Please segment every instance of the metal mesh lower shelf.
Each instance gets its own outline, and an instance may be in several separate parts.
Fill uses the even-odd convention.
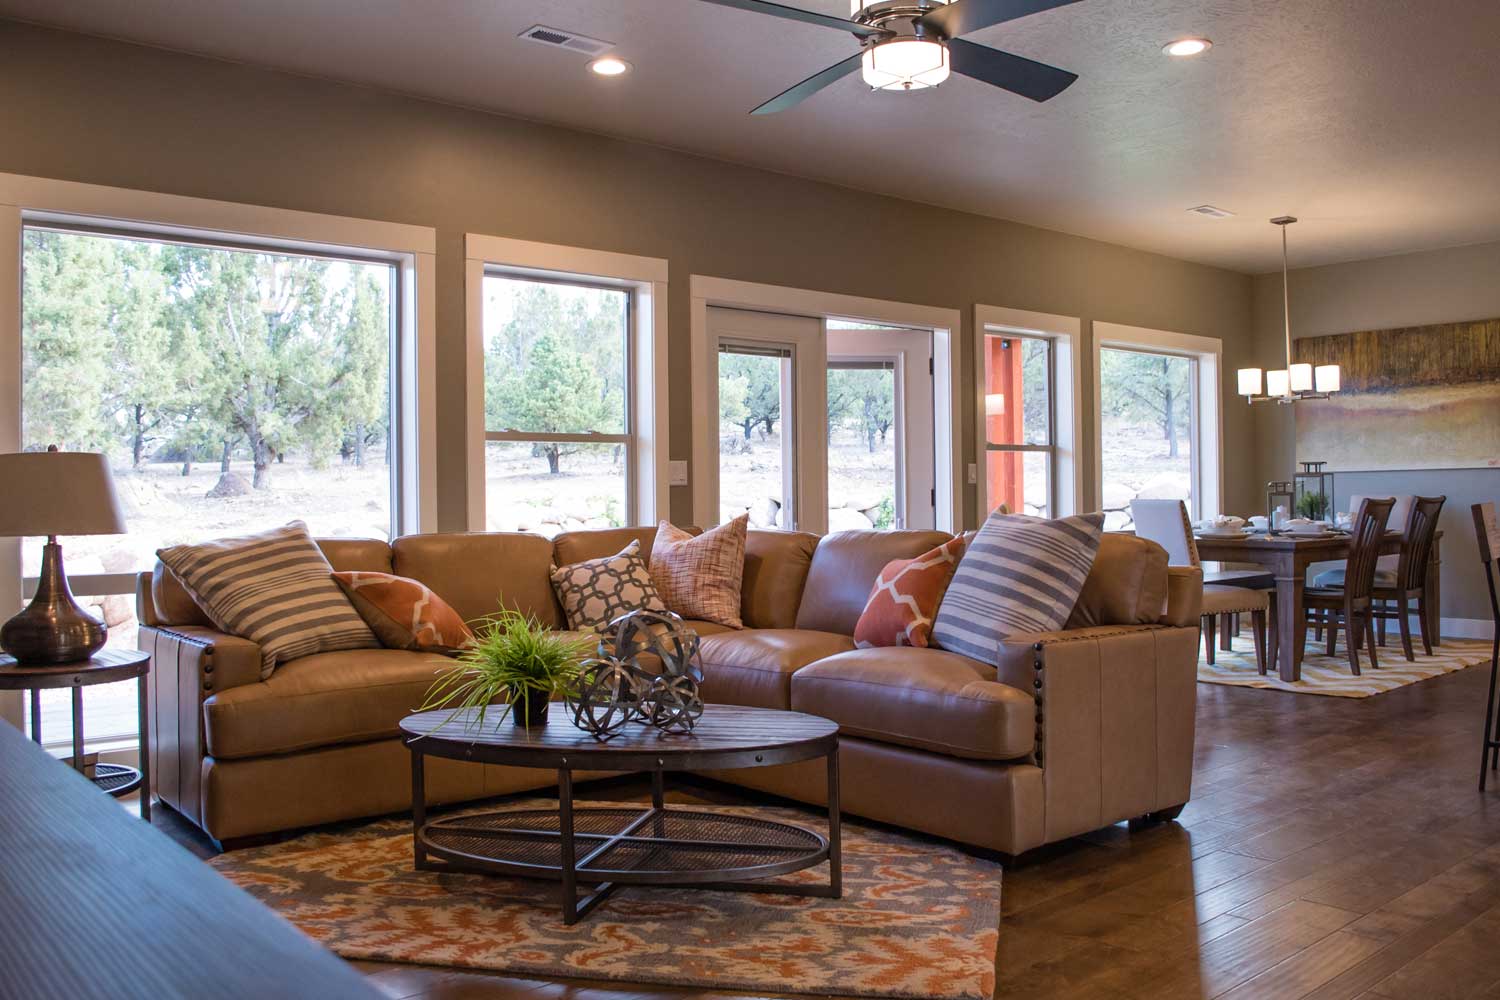
[[[93,783],[100,789],[113,796],[124,795],[138,787],[141,777],[141,772],[135,768],[124,765],[101,763],[94,765]]]
[[[752,817],[674,809],[653,813],[646,807],[575,808],[574,813],[574,853],[579,877],[605,877],[619,882],[702,881],[762,877],[809,867],[827,857],[827,842],[820,834],[788,824]],[[486,864],[498,870],[534,869],[523,873],[547,876],[561,872],[563,849],[559,813],[554,810],[519,810],[445,819],[429,823],[420,834],[424,845],[440,857]]]

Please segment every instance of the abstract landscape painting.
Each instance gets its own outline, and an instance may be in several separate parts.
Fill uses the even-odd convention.
[[[1500,467],[1500,319],[1304,338],[1294,341],[1295,361],[1339,365],[1342,371],[1342,391],[1325,400],[1307,401],[1296,406],[1298,459],[1327,461],[1330,471],[1362,471]]]

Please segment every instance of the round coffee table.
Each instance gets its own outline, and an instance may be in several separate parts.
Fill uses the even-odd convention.
[[[526,729],[492,709],[481,728],[473,711],[436,710],[409,716],[400,723],[412,756],[414,861],[417,869],[474,871],[561,881],[563,922],[572,925],[621,885],[694,886],[719,890],[756,891],[834,898],[841,897],[838,726],[832,721],[802,713],[710,704],[691,735],[668,735],[645,725],[633,725],[607,741],[599,741],[572,725],[562,704],[552,705],[546,725]],[[763,818],[664,806],[665,772],[767,767],[821,758],[827,761],[828,835]],[[429,756],[479,763],[557,770],[559,808],[506,810],[426,821],[424,758]],[[652,802],[648,809],[626,805],[574,806],[574,771],[646,771],[652,775]],[[830,867],[828,884],[794,885],[756,881],[811,867],[827,860]],[[579,899],[578,885],[595,887]]]

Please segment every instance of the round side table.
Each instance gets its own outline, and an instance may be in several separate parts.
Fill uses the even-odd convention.
[[[136,678],[138,682],[140,749],[140,769],[114,764],[97,764],[91,780],[98,788],[117,798],[140,788],[141,817],[149,822],[151,789],[148,741],[148,675],[151,654],[143,651],[124,649],[104,649],[87,660],[61,665],[34,665],[22,663],[7,655],[0,654],[0,690],[30,690],[31,738],[42,744],[40,693],[43,689],[71,688],[72,694],[72,729],[73,767],[81,773],[85,772],[82,701],[82,688],[89,686]]]

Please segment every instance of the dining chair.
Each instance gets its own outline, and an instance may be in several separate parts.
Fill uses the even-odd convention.
[[[1346,649],[1352,672],[1356,677],[1361,674],[1359,651],[1367,639],[1370,666],[1378,669],[1373,592],[1377,565],[1390,513],[1395,504],[1395,498],[1379,499],[1364,498],[1354,517],[1344,575],[1341,586],[1311,586],[1304,591],[1303,609],[1309,621],[1316,619],[1327,632],[1327,655],[1336,656],[1337,640],[1340,623],[1345,631]]]
[[[1473,504],[1471,510],[1474,522],[1480,558],[1483,563],[1487,580],[1493,621],[1495,626],[1492,646],[1491,671],[1482,743],[1482,754],[1479,787],[1480,791],[1485,791],[1487,772],[1500,768],[1500,721],[1497,717],[1496,704],[1497,677],[1500,673],[1500,598],[1497,598],[1496,577],[1500,561],[1500,526],[1493,501]]]
[[[1267,637],[1274,634],[1274,626],[1270,620],[1274,606],[1267,591],[1247,587],[1204,583],[1201,623],[1206,660],[1211,666],[1216,660],[1215,642],[1222,615],[1225,639],[1229,638],[1230,616],[1250,614],[1258,672],[1263,676],[1267,671]],[[1159,543],[1167,551],[1169,565],[1201,567],[1190,520],[1184,503],[1180,500],[1137,500],[1130,501],[1136,535]]]

